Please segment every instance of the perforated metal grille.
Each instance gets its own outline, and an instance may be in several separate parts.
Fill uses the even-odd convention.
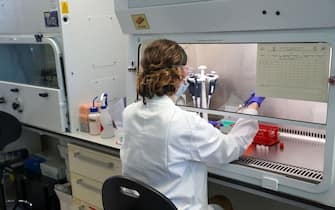
[[[260,169],[288,176],[294,178],[314,183],[320,183],[322,180],[323,176],[323,172],[315,170],[284,164],[270,161],[257,159],[249,157],[242,157],[238,160],[233,162],[236,164],[242,165],[246,166]]]
[[[280,129],[279,127],[279,132],[282,133],[294,134],[296,135],[312,137],[316,138],[325,139],[326,137],[325,131],[321,130],[316,130],[304,128],[295,128],[285,127],[281,127]]]

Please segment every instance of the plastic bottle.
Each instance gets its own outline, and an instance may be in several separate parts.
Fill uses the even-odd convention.
[[[91,108],[90,107],[90,112],[88,116],[89,124],[89,133],[92,135],[99,135],[100,133],[100,113],[98,111],[98,107],[95,106],[95,102],[98,97],[96,96],[93,100],[93,104]]]
[[[107,95],[106,93],[102,93],[100,98],[101,104],[101,114],[100,118],[101,122],[101,138],[112,138],[115,134],[115,129],[114,127],[112,118],[108,110]]]

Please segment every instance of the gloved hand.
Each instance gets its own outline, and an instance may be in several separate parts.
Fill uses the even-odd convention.
[[[221,123],[217,121],[207,121],[216,128],[220,129],[221,125]]]
[[[266,97],[257,96],[254,91],[252,91],[250,96],[248,100],[245,102],[245,106],[247,106],[255,102],[257,103],[259,107],[260,107],[265,98]]]

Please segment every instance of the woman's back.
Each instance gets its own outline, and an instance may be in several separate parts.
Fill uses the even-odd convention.
[[[207,209],[207,167],[203,163],[191,161],[190,145],[187,145],[190,141],[186,139],[191,137],[191,128],[188,127],[187,116],[191,114],[186,112],[175,106],[170,98],[166,97],[158,97],[148,101],[146,106],[141,102],[135,103],[127,107],[124,113],[125,142],[121,149],[121,155],[123,170],[123,174],[136,178],[152,186],[160,191],[173,201],[176,206],[180,209]]]
[[[207,210],[207,166],[221,167],[225,164],[238,158],[250,144],[258,129],[258,123],[254,120],[241,119],[236,122],[234,127],[228,135],[223,134],[195,113],[186,112],[175,105],[173,99],[185,90],[187,71],[187,55],[181,46],[171,40],[157,40],[147,46],[141,60],[142,71],[138,74],[137,85],[137,92],[143,101],[128,105],[123,114],[123,118],[125,133],[125,139],[121,149],[121,155],[123,174],[140,180],[157,189],[164,194],[181,210]],[[243,111],[248,114],[257,114],[258,105],[254,104]]]

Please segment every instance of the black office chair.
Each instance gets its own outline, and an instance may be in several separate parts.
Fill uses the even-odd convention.
[[[158,191],[146,184],[142,182],[132,178],[123,176],[113,176],[105,181],[103,185],[102,192],[102,197],[104,210],[177,210],[176,206],[166,197]]]
[[[0,110],[0,151],[4,150],[4,147],[12,142],[16,141],[21,135],[22,131],[22,124],[13,116]],[[3,180],[3,177],[6,172],[6,168],[10,167],[13,165],[22,161],[28,157],[28,152],[25,148],[13,151],[7,152],[0,152],[0,210],[7,210],[7,204],[5,196],[5,192]],[[14,200],[12,209],[22,208],[27,209],[32,209],[32,204],[27,201],[23,200]]]

